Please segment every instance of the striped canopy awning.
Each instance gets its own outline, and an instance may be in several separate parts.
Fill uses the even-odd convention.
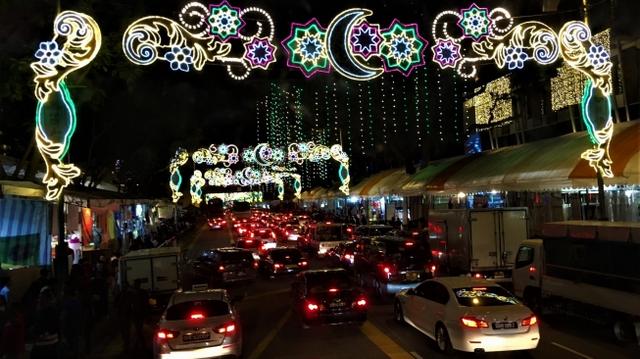
[[[51,252],[50,224],[50,202],[8,197],[0,199],[0,263],[22,266],[50,265]]]

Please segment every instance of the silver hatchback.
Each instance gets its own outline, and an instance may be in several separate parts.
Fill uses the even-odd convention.
[[[179,291],[173,294],[159,322],[155,337],[154,353],[156,358],[168,359],[173,358],[209,358],[241,356],[242,352],[242,338],[239,317],[232,304],[225,289],[210,289],[203,291]]]

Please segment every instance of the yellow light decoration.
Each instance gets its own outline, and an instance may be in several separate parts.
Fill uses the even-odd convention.
[[[493,125],[500,123],[506,123],[513,115],[512,102],[510,96],[511,90],[511,86],[509,77],[503,76],[486,84],[484,91],[480,92],[481,88],[476,88],[476,93],[481,92],[469,100],[472,101],[464,106],[472,105],[475,110],[475,123],[480,126]]]
[[[198,170],[194,170],[194,172],[190,179],[190,191],[192,204],[197,207],[199,206],[202,201],[202,188],[205,184],[205,180],[202,176],[202,172]]]
[[[242,192],[220,193],[205,193],[205,200],[208,202],[215,198],[222,200],[224,202],[230,202],[237,201],[253,203],[259,203],[263,201],[263,193],[259,191],[255,191],[251,192]]]
[[[551,78],[551,103],[553,111],[557,111],[563,108],[580,103],[581,102],[584,89],[584,85],[587,78],[584,74],[564,64],[557,69],[558,73],[556,77]]]
[[[180,172],[180,167],[184,165],[188,161],[189,157],[188,152],[183,149],[178,149],[175,154],[171,161],[169,166],[170,174],[170,188],[172,192],[172,200],[175,204],[183,194],[179,190],[182,183],[182,176]]]
[[[79,168],[72,164],[63,163],[63,158],[69,150],[71,138],[75,129],[77,121],[75,106],[64,80],[72,72],[89,64],[95,57],[101,46],[101,33],[99,27],[93,18],[88,15],[72,11],[64,11],[57,15],[54,24],[54,36],[52,40],[40,43],[39,50],[34,54],[38,60],[30,65],[35,74],[33,81],[36,85],[34,94],[37,100],[35,137],[37,146],[45,162],[46,170],[43,180],[47,187],[46,200],[55,200],[59,198],[63,189],[71,183],[72,179],[79,176],[81,172]],[[55,128],[62,129],[63,134],[53,133]],[[52,125],[51,120],[58,121],[66,121],[65,124],[56,123]],[[64,112],[64,119],[55,117]]]

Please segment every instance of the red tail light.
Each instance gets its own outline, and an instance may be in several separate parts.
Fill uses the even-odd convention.
[[[297,264],[300,266],[307,266],[308,264],[308,262],[306,261],[302,261]]]
[[[271,234],[272,238],[274,238],[275,240],[276,236],[275,233],[272,232]]]
[[[281,264],[277,263],[275,263],[274,266],[275,269],[281,268],[282,266]]]
[[[352,228],[351,227],[347,227],[346,230],[349,234],[350,233],[352,232]]]
[[[254,268],[258,268],[259,264],[259,262],[258,261],[254,261],[253,266]]]
[[[173,332],[166,330],[162,329],[158,331],[156,335],[157,339],[161,340],[172,339],[175,337]]]
[[[340,290],[337,288],[329,288],[329,292],[334,293],[338,292]]]
[[[532,326],[537,324],[537,317],[533,315],[531,315],[531,316],[522,320],[521,325],[522,326]]]
[[[254,241],[250,239],[245,241],[248,245],[249,244],[254,243],[252,242]]]
[[[204,314],[200,312],[193,312],[195,313],[191,313],[189,317],[192,320],[200,320],[205,318]]]
[[[355,304],[356,304],[357,307],[364,307],[368,304],[367,303],[366,299],[362,298],[361,298],[357,300]]]
[[[405,246],[413,246],[414,244],[414,242],[408,241],[406,243],[405,241]]]
[[[250,237],[250,238],[254,238],[255,236],[253,232],[251,232]]]
[[[310,312],[314,312],[318,310],[319,309],[318,305],[312,302],[307,302],[306,309]]]
[[[352,257],[352,255],[350,254],[345,254],[344,257],[346,259],[351,259]]]
[[[215,327],[215,332],[221,334],[229,335],[234,333],[236,329],[235,322],[231,322],[225,323],[225,324],[216,328]]]
[[[476,318],[474,317],[469,316],[465,317],[462,317],[461,320],[462,325],[469,328],[488,328],[488,323],[485,321]]]
[[[534,266],[530,266],[529,268],[529,272],[530,272],[532,273],[537,271],[536,267]]]
[[[476,278],[483,278],[483,275],[481,273],[477,273],[473,276]]]
[[[219,271],[222,272],[226,269],[225,268],[223,265],[220,265],[218,268]]]

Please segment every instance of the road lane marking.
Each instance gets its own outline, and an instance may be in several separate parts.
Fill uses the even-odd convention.
[[[411,351],[410,354],[416,359],[423,359],[423,357],[416,352],[415,351]]]
[[[286,293],[291,291],[291,289],[287,288],[283,289],[275,290],[258,294],[249,296],[248,296],[244,299],[248,300],[251,300],[279,294]]]
[[[583,358],[588,359],[592,359],[594,358],[584,354],[583,354],[573,349],[555,342],[551,342],[552,345],[556,346],[574,354]]]
[[[368,338],[372,342],[382,351],[389,357],[393,359],[414,359],[413,355],[405,350],[399,345],[389,337],[368,321],[367,321],[362,325],[361,330]]]
[[[247,358],[250,359],[258,359],[263,353],[269,345],[273,340],[282,327],[289,318],[292,312],[288,310],[276,325],[272,329],[262,340],[256,347],[253,351]]]

